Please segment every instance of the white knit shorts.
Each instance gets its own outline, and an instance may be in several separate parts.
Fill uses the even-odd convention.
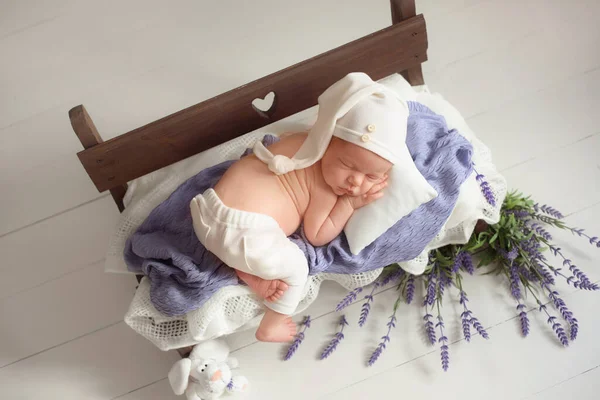
[[[274,302],[264,301],[267,307],[281,314],[290,315],[295,311],[308,278],[308,264],[305,256],[298,246],[291,242],[275,220],[270,216],[233,209],[224,205],[213,189],[209,189],[202,194],[195,197],[190,204],[194,230],[200,242],[211,252],[230,267],[267,280],[279,279],[285,282],[289,287],[282,297]]]

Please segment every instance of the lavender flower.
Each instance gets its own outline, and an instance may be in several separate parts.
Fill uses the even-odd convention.
[[[462,265],[463,265],[463,253],[465,252],[459,251],[454,258],[451,270],[453,274],[454,273],[457,273]]]
[[[448,347],[447,342],[448,344],[448,338],[444,334],[444,330],[443,332],[444,325],[442,316],[438,314],[437,319],[439,320],[435,327],[439,327],[440,333],[440,337],[438,342],[442,344],[440,348],[441,352],[441,357],[442,367],[444,371],[447,371],[449,366],[449,356]]]
[[[443,270],[439,269],[438,280],[438,289],[440,298],[443,296],[445,288],[452,283],[450,278],[449,277]]]
[[[496,205],[496,201],[489,185],[489,183],[485,180],[485,176],[481,174],[479,174],[475,169],[476,175],[476,179],[480,186],[481,191],[485,198],[487,202],[491,205],[495,207]]]
[[[340,331],[336,333],[334,337],[328,345],[323,351],[320,358],[322,360],[330,356],[336,349],[340,342],[345,338],[343,333],[344,327],[348,325],[348,323],[345,316],[342,316],[339,324],[341,327]]]
[[[559,212],[559,211],[548,205],[543,205],[540,207],[537,203],[534,205],[534,209],[537,213],[541,209],[542,212],[552,217],[557,219],[561,219],[564,218],[563,214]]]
[[[381,282],[381,287],[383,287],[389,284],[390,282],[395,281],[400,278],[405,274],[404,270],[398,266],[397,270],[388,274]]]
[[[519,271],[519,272],[527,281],[532,282],[536,282],[539,280],[537,276],[531,273],[530,269],[528,268],[524,265],[518,265]],[[549,277],[553,279],[551,275]],[[548,273],[547,270],[546,273]]]
[[[382,340],[372,354],[368,362],[368,365],[371,366],[376,362],[383,351],[386,347],[386,343],[390,343],[390,333],[392,328],[395,328],[395,323],[396,319],[395,314],[395,310],[390,319],[391,320],[387,323],[388,329],[387,334],[381,338]]]
[[[519,315],[521,326],[521,331],[524,337],[528,336],[530,330],[529,327],[529,321],[527,313],[524,309],[525,309],[525,305],[519,302],[519,303],[516,309],[520,311]]]
[[[408,279],[407,281],[406,292],[406,297],[405,299],[407,304],[411,304],[412,300],[413,302],[415,292],[414,275],[411,274]]]
[[[367,301],[362,305],[359,320],[359,326],[361,327],[365,324],[370,311],[371,305],[373,301],[373,295],[375,291],[379,286],[379,283],[376,283],[373,287],[369,295],[367,295],[364,297]]]
[[[467,253],[468,252],[463,252],[462,261],[462,266],[465,271],[471,275],[473,275],[474,271],[474,265],[473,263],[471,254]]]
[[[566,280],[567,284],[572,285],[576,288],[580,289],[587,290],[595,291],[600,290],[600,287],[596,283],[577,281],[575,280],[575,276],[566,277],[561,271],[561,268],[555,268],[548,266],[551,270],[556,276],[560,276]]]
[[[511,210],[505,210],[506,214],[511,214],[515,216],[515,218],[520,219],[526,219],[530,217],[531,216],[529,211],[522,209],[515,209]]]
[[[437,342],[435,330],[433,320],[432,322],[433,315],[426,313],[426,314],[423,319],[424,319],[425,323],[425,330],[428,338],[431,344],[433,345]]]
[[[571,283],[575,278],[579,280],[572,283],[574,287],[586,290],[598,290],[598,285],[591,283],[591,282],[584,272],[579,269],[571,260],[566,258],[561,251],[561,248],[556,247],[552,245],[549,245],[549,249],[553,252],[555,256],[558,255],[563,259],[563,266],[568,266],[573,275],[572,277],[567,278],[567,283]]]
[[[538,303],[541,313],[542,309],[548,317],[548,324],[552,326],[552,328],[556,335],[559,340],[564,347],[568,346],[568,339],[563,327],[560,323],[556,321],[556,317],[549,314],[545,305],[543,305],[538,299]]]
[[[430,273],[428,277],[427,283],[426,294],[424,300],[424,304],[422,305],[429,305],[429,306],[433,305],[433,304],[435,300],[435,293],[436,285],[434,273],[435,266]]]
[[[358,294],[362,292],[363,288],[359,287],[349,292],[336,307],[336,311],[338,312],[347,307],[351,304],[356,300]]]
[[[485,329],[478,320],[477,318],[473,317],[471,317],[471,323],[472,325],[479,334],[481,336],[485,339],[489,339],[489,336],[486,330]]]
[[[546,229],[539,224],[537,223],[533,223],[530,227],[530,229],[545,240],[548,241],[552,240],[552,237],[550,233],[546,231]]]
[[[466,341],[470,343],[471,335],[470,329],[471,319],[471,312],[468,308],[466,304],[468,301],[468,299],[465,292],[461,290],[460,295],[459,303],[463,305],[464,310],[461,314],[461,318],[463,333]]]
[[[576,234],[580,237],[584,237],[588,239],[590,244],[600,248],[600,244],[599,239],[598,237],[591,237],[585,233],[584,234],[584,229],[576,228],[568,228],[567,226],[567,229],[571,230],[572,233]]]
[[[284,358],[285,361],[289,360],[295,353],[299,346],[305,338],[305,332],[307,328],[310,328],[311,320],[310,316],[306,316],[304,320],[300,325],[304,327],[301,332],[297,334],[294,340],[290,346]]]
[[[533,236],[528,240],[524,240],[519,243],[520,248],[528,255],[530,259],[535,260],[540,260],[544,259],[544,258],[540,251],[540,245],[536,238]]]
[[[545,284],[541,285],[548,291],[548,296],[558,310],[565,321],[569,324],[571,340],[575,340],[577,336],[578,330],[578,321],[573,317],[573,313],[568,309],[563,299],[559,298],[559,294],[556,290],[552,290]]]
[[[517,300],[521,298],[520,281],[519,274],[518,276],[517,266],[513,265],[510,268],[510,283],[511,293],[513,297]]]
[[[534,266],[536,269],[542,276],[545,283],[553,285],[555,284],[555,280],[551,273],[543,266],[537,262],[534,262]]]

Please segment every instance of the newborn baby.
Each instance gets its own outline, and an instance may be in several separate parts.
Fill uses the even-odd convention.
[[[306,237],[313,246],[324,246],[341,233],[354,211],[382,197],[388,182],[388,173],[394,164],[394,150],[390,149],[386,138],[405,130],[407,113],[402,102],[364,74],[350,74],[325,91],[319,98],[320,110],[316,123],[308,134],[293,134],[266,148],[258,141],[254,148],[254,154],[241,159],[230,167],[213,189],[195,197],[190,204],[195,232],[201,243],[227,265],[235,269],[240,279],[244,281],[256,295],[265,300],[266,312],[256,332],[257,339],[262,341],[283,342],[292,340],[297,331],[291,317],[301,299],[308,276],[308,265],[304,253],[287,238],[302,225]]]

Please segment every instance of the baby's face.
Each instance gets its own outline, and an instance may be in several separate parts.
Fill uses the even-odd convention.
[[[373,186],[385,179],[393,164],[372,152],[363,148],[340,139],[334,137],[321,161],[322,174],[326,182],[338,196],[344,195],[357,196],[367,193]]]

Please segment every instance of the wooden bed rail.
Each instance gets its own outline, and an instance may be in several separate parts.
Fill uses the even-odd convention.
[[[348,73],[356,71],[365,72],[376,80],[400,71],[412,85],[422,84],[421,63],[427,60],[426,50],[428,46],[425,21],[422,15],[415,15],[414,0],[390,0],[393,25],[327,52],[170,115],[107,141],[103,142],[83,106],[77,106],[69,112],[73,128],[85,148],[77,155],[99,192],[110,190],[121,211],[127,182],[306,109],[317,104],[317,98],[325,89]],[[264,97],[271,92],[275,94],[273,105],[263,112],[252,105],[253,100]]]

